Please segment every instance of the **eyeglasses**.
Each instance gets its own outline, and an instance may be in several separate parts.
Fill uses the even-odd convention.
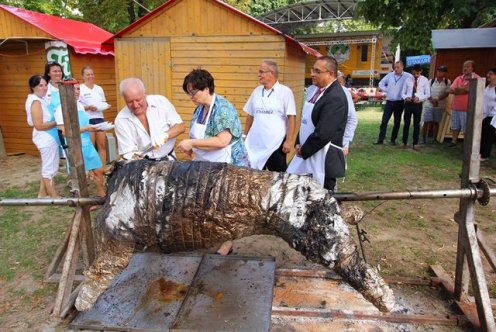
[[[188,91],[187,93],[192,99],[200,90],[198,89],[193,89],[195,90]]]
[[[318,75],[324,73],[329,72],[331,71],[322,71],[318,69],[312,68],[311,71],[312,73]]]
[[[261,75],[272,71],[269,70],[263,71],[264,70],[259,70],[258,73],[259,74]]]

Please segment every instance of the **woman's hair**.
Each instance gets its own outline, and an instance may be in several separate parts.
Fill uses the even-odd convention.
[[[40,84],[41,80],[44,80],[44,78],[42,75],[36,74],[38,75],[34,75],[29,78],[28,82],[31,94],[32,93],[34,92],[34,88]]]
[[[488,73],[490,72],[494,72],[492,73],[496,74],[496,67],[492,67],[494,68],[490,68],[488,71]]]
[[[62,79],[64,78],[64,74],[62,66],[57,62],[53,61],[49,61],[45,66],[44,77],[47,83],[50,82],[50,78],[51,79],[49,75],[50,69],[55,66],[58,66],[62,72]]]
[[[93,70],[93,69],[90,65],[86,65],[82,67],[81,71],[81,75],[84,75],[85,70]]]
[[[210,95],[214,93],[214,79],[210,73],[206,70],[202,69],[195,69],[191,72],[184,78],[183,87],[184,92],[189,93],[188,88],[189,83],[193,89],[199,90],[203,90],[208,87]]]

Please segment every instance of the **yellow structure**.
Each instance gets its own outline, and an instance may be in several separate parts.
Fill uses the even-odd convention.
[[[373,86],[374,80],[379,79],[380,75],[387,73],[392,69],[390,65],[385,67],[381,66],[381,61],[383,41],[383,35],[375,31],[366,31],[364,32],[353,32],[326,34],[297,35],[296,39],[305,44],[314,48],[322,54],[334,56],[338,62],[340,71],[346,76],[350,75],[353,78],[354,84]],[[311,57],[307,57],[305,78],[308,85],[311,81],[311,75],[310,70],[313,66],[315,59]]]
[[[26,123],[25,102],[26,98],[29,93],[28,78],[35,74],[42,74],[47,60],[45,41],[61,40],[58,36],[51,33],[51,28],[71,34],[70,27],[74,27],[98,30],[104,38],[100,42],[108,38],[111,34],[89,23],[74,21],[3,5],[0,5],[0,91],[2,91],[2,105],[0,109],[0,126],[4,140],[5,147],[8,154],[23,153],[40,155],[32,140],[32,128]],[[82,40],[77,42],[67,41],[73,74],[76,78],[80,79],[80,69],[85,65],[93,66],[97,80],[97,84],[101,85],[106,93],[107,100],[113,107],[106,117],[111,121],[115,116],[115,106],[116,102],[115,85],[114,57],[112,52],[100,52],[85,46],[88,40]]]
[[[226,97],[236,107],[243,123],[246,116],[242,109],[253,89],[259,85],[257,75],[260,63],[265,59],[272,59],[278,63],[280,72],[279,78],[280,82],[292,88],[298,103],[302,100],[304,87],[305,58],[307,53],[318,55],[315,51],[263,23],[219,0],[170,0],[115,35],[111,41],[115,44],[117,82],[132,76],[141,78],[145,84],[148,94],[163,94],[172,102],[183,119],[188,123],[191,119],[195,106],[181,88],[184,78],[192,69],[201,67],[209,71],[215,79],[215,92]],[[119,100],[118,107],[124,107],[123,100]]]

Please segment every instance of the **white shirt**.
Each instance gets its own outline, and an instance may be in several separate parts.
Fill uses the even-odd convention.
[[[483,119],[487,117],[495,117],[496,115],[496,87],[487,86],[484,91],[483,104]]]
[[[97,107],[98,111],[86,111],[90,119],[103,118],[103,111],[107,110],[110,106],[106,101],[105,95],[103,89],[99,86],[95,84],[92,89],[91,89],[84,84],[80,84],[80,102],[85,106],[93,106]]]
[[[46,94],[43,98],[44,101],[45,99],[46,105],[50,105],[52,93],[54,92],[58,92],[59,90],[58,88],[50,83],[47,84],[48,89]]]
[[[399,76],[394,71],[389,73],[380,81],[378,85],[381,90],[386,94],[386,101],[396,101],[403,100],[402,92],[405,82],[413,76],[411,74],[403,71]]]
[[[45,131],[38,131],[34,126],[31,113],[31,108],[34,101],[40,101],[43,114],[43,123],[51,121],[51,116],[48,111],[46,101],[44,98],[40,98],[34,94],[29,94],[25,103],[25,107],[27,118],[27,123],[33,128],[32,139],[35,144],[39,149],[49,147],[57,143],[51,135]]]
[[[418,97],[419,101],[422,102],[426,100],[430,97],[430,83],[428,79],[424,76],[420,75],[417,80],[417,86],[416,90],[415,97]],[[411,78],[407,79],[404,85],[402,95],[402,99],[412,98],[413,94],[413,90],[415,79],[411,74]]]
[[[429,81],[431,97],[433,98],[437,98],[438,100],[438,108],[445,109],[446,103],[448,98],[447,97],[442,100],[439,100],[439,97],[444,94],[449,93],[451,84],[451,81],[448,79],[445,80],[444,77],[440,83],[435,77],[433,83],[430,79]],[[427,99],[425,105],[427,107],[433,107],[432,103]]]
[[[277,81],[271,89],[267,90],[262,86],[255,88],[248,100],[244,106],[243,110],[251,116],[256,117],[257,115],[257,109],[256,105],[263,96],[276,100],[279,105],[279,112],[282,118],[287,120],[287,116],[296,115],[296,109],[294,97],[292,90],[288,87],[282,84]]]
[[[348,112],[346,125],[345,130],[343,137],[343,147],[349,147],[349,145],[353,140],[355,131],[358,124],[358,119],[356,111],[351,93],[347,88],[342,86],[343,89],[347,98],[348,106]],[[317,87],[312,85],[307,88],[306,100],[308,101],[312,98],[316,91]]]
[[[148,106],[146,113],[150,131],[150,136],[144,127],[137,117],[126,106],[120,111],[115,120],[115,131],[118,143],[119,154],[123,155],[129,152],[142,151],[151,144],[151,139],[160,134],[167,131],[176,124],[183,123],[182,119],[168,99],[160,95],[147,95],[146,99]],[[158,149],[153,151],[153,158],[161,158],[166,156],[173,151],[174,146],[176,139],[171,137],[168,142]]]

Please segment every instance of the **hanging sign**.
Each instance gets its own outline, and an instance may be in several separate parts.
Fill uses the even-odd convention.
[[[49,41],[45,43],[46,54],[47,56],[47,62],[55,62],[59,63],[62,67],[64,73],[64,77],[73,77],[72,73],[70,61],[68,48],[67,44],[61,41]]]

